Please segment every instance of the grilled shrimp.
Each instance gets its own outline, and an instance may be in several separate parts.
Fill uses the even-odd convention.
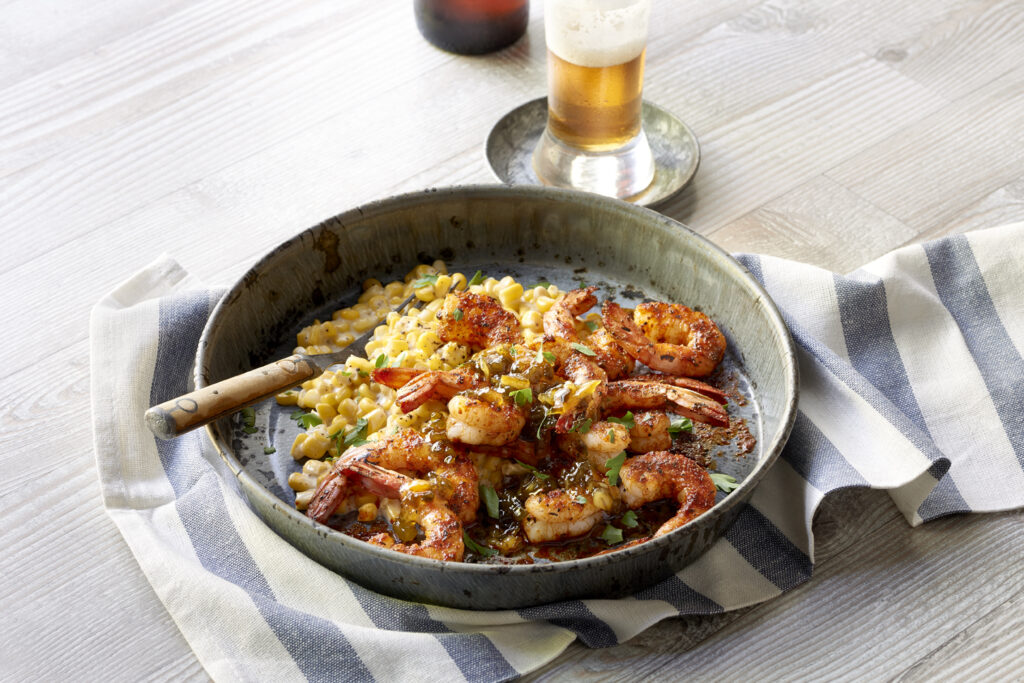
[[[522,523],[522,527],[529,541],[535,543],[558,541],[580,536],[589,532],[602,516],[602,511],[594,505],[590,497],[560,489],[541,493],[535,493],[526,500],[524,506],[527,514]]]
[[[486,379],[470,366],[463,366],[450,371],[425,371],[406,368],[384,368],[372,370],[371,376],[374,381],[397,390],[396,403],[403,413],[408,413],[434,398],[448,400],[464,390],[488,386]]]
[[[501,446],[516,440],[526,423],[526,416],[512,402],[499,398],[493,401],[461,394],[453,397],[448,404],[449,415],[446,424],[448,439],[470,445]]]
[[[595,353],[594,361],[606,372],[608,379],[612,381],[627,377],[635,369],[635,361],[615,339],[607,329],[601,327],[593,332],[587,339],[587,344]]]
[[[669,450],[672,445],[672,436],[668,430],[671,424],[671,420],[666,413],[658,411],[644,411],[633,412],[634,427],[629,430],[629,442],[626,448],[632,453],[643,453]]]
[[[627,310],[612,302],[605,302],[602,308],[603,323],[618,343],[632,356],[652,369],[671,374],[698,377],[708,376],[723,358],[727,340],[714,322],[706,315],[679,304],[656,302],[639,304],[631,317]]]
[[[523,338],[520,324],[514,314],[504,309],[498,301],[486,295],[455,291],[447,294],[442,308],[436,316],[439,321],[438,332],[439,338],[447,342],[456,342],[470,347],[474,350],[480,350],[499,344],[513,344],[522,342]]]
[[[718,403],[695,391],[663,383],[632,380],[622,380],[606,384],[601,405],[602,414],[620,413],[627,410],[662,409],[684,415],[692,420],[719,426],[729,426],[729,416]]]
[[[356,461],[351,464],[351,470],[364,481],[373,482],[374,488],[381,496],[401,500],[403,514],[417,523],[424,536],[423,541],[398,543],[390,533],[378,533],[366,539],[369,543],[407,554],[458,562],[462,560],[464,552],[463,528],[459,518],[443,501],[418,495],[414,489],[430,486],[425,483],[366,462]]]
[[[580,344],[581,340],[576,325],[577,317],[593,307],[598,302],[594,292],[597,288],[593,286],[584,289],[576,289],[565,294],[543,315],[543,327],[545,334],[545,348],[549,348],[556,356],[559,375],[580,385],[595,380],[605,381],[609,376],[596,360],[574,346]]]
[[[440,493],[460,519],[467,523],[475,520],[479,504],[478,475],[468,455],[449,448],[445,442],[434,442],[413,430],[402,430],[384,439],[349,449],[337,460],[333,469],[321,482],[314,494],[306,514],[317,522],[326,523],[345,499],[352,474],[366,473],[353,464],[364,461],[389,470],[405,470],[423,474],[434,472],[440,481]],[[373,488],[377,480],[358,477],[371,492],[384,495]]]
[[[607,472],[607,461],[628,448],[631,439],[630,432],[624,425],[605,421],[601,421],[591,425],[590,429],[580,437],[592,466],[601,473]]]
[[[636,456],[627,460],[619,472],[622,501],[629,507],[634,509],[653,501],[669,498],[675,499],[680,507],[675,515],[659,527],[653,537],[666,534],[702,514],[714,505],[716,488],[708,472],[693,460],[684,456],[664,451],[658,451]]]

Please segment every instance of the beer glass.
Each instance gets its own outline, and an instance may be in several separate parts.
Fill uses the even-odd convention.
[[[643,72],[651,0],[544,0],[548,73],[548,122],[533,155],[533,167],[539,179],[545,184],[580,189],[619,198],[628,198],[641,192],[652,183],[655,168],[653,156],[641,122]]]

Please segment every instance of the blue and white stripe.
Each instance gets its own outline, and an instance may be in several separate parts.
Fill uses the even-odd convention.
[[[269,530],[240,498],[200,433],[163,443],[151,438],[139,418],[146,407],[185,391],[198,336],[218,293],[201,286],[165,257],[118,288],[94,308],[91,324],[95,445],[105,503],[152,584],[208,672],[216,679],[402,680],[422,677],[477,681],[510,679],[550,661],[576,638],[593,648],[619,644],[668,616],[721,613],[767,600],[810,579],[813,563],[812,515],[824,496],[838,488],[857,486],[887,489],[912,524],[961,511],[994,511],[1024,506],[1024,269],[1024,223],[901,249],[846,277],[771,257],[740,257],[781,307],[800,347],[801,403],[793,434],[779,462],[767,475],[725,536],[692,565],[660,584],[620,600],[578,600],[515,611],[473,612],[407,603],[372,593],[311,561]]]

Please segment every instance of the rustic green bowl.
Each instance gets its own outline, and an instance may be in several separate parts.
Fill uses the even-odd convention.
[[[256,433],[247,435],[236,415],[208,426],[210,436],[255,510],[274,530],[307,555],[366,587],[400,598],[470,609],[517,608],[571,598],[617,596],[634,592],[672,574],[699,556],[724,532],[783,447],[796,414],[797,374],[793,343],[777,309],[760,285],[729,255],[679,223],[650,210],[590,194],[540,187],[477,186],[432,190],[385,199],[345,212],[301,233],[266,255],[230,289],[215,309],[202,335],[197,355],[196,386],[203,387],[289,353],[298,330],[314,318],[355,301],[364,280],[402,278],[415,264],[441,258],[463,273],[511,274],[528,282],[546,280],[568,290],[584,282],[602,285],[601,298],[613,297],[627,302],[642,297],[687,303],[708,313],[725,330],[730,342],[730,360],[746,374],[754,399],[746,408],[751,428],[759,439],[755,454],[718,463],[720,469],[737,477],[742,484],[702,516],[668,535],[619,552],[561,563],[508,566],[443,562],[380,549],[316,523],[294,508],[294,495],[287,485],[287,475],[300,467],[287,453],[299,427],[271,400],[256,407]]]

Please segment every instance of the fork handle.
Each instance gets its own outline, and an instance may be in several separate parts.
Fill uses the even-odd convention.
[[[324,369],[308,355],[296,354],[202,388],[150,408],[145,412],[145,421],[150,430],[161,439],[171,439],[297,385],[322,373]]]

